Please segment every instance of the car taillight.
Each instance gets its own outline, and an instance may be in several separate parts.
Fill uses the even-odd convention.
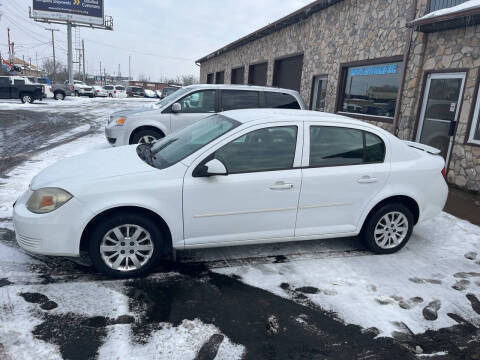
[[[53,92],[53,89],[51,87],[49,88],[50,92],[54,93]]]
[[[42,93],[45,93],[45,87],[42,86]]]
[[[97,90],[95,91],[98,93],[101,91]]]
[[[115,94],[118,92],[115,90],[114,93]]]
[[[441,172],[444,178],[446,178],[446,168],[444,167]]]

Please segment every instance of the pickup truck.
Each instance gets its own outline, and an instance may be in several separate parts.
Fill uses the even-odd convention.
[[[36,100],[42,100],[45,90],[44,86],[40,84],[35,84],[31,83],[28,79],[22,77],[14,76],[0,76],[0,99],[20,99],[24,103],[32,103]]]
[[[86,85],[83,81],[75,80],[74,81],[74,89],[73,89],[75,96],[87,96],[91,98],[93,98],[95,94],[93,87],[91,86]],[[68,84],[67,80],[64,84]]]

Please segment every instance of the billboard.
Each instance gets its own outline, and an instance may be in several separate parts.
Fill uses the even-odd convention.
[[[78,22],[83,23],[97,25],[104,25],[104,0],[33,0],[32,13],[32,17],[38,19]]]

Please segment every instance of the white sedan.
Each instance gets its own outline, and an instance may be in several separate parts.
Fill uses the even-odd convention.
[[[332,114],[291,110],[256,109],[226,112],[210,116],[153,144],[133,145],[97,151],[63,160],[43,171],[33,179],[29,188],[17,201],[14,207],[14,222],[18,244],[29,252],[50,255],[75,257],[88,254],[99,271],[115,276],[133,276],[150,271],[161,258],[174,250],[354,236],[358,235],[373,252],[384,254],[396,252],[406,245],[415,224],[438,215],[445,205],[448,190],[444,177],[444,160],[436,149],[420,144],[403,142],[384,130],[360,121]]]

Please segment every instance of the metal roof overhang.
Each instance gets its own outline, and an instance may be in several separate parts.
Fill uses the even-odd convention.
[[[453,29],[480,24],[480,8],[472,8],[474,9],[469,9],[439,16],[423,19],[421,18],[407,23],[407,27],[415,28],[419,31],[429,33]]]

